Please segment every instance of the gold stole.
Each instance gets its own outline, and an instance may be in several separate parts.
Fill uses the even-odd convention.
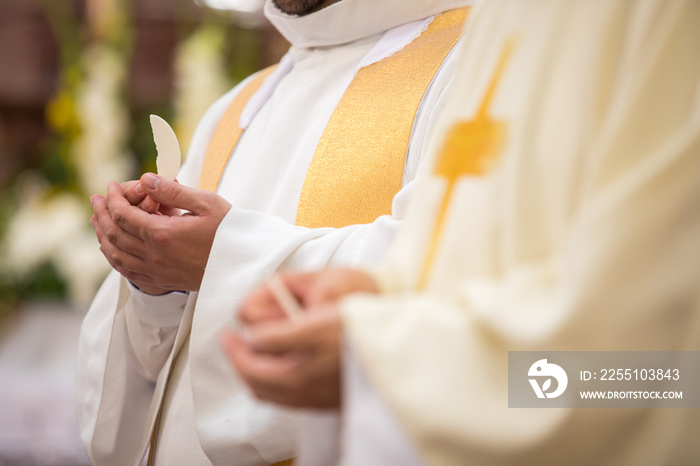
[[[276,65],[267,68],[257,73],[235,97],[219,121],[216,127],[206,151],[200,176],[198,188],[211,191],[216,191],[222,174],[227,161],[243,131],[239,124],[240,117],[247,103],[262,85],[265,80],[275,69]]]
[[[307,172],[298,206],[296,224],[311,228],[345,226],[372,222],[381,215],[390,214],[393,198],[402,186],[403,170],[416,114],[425,93],[444,60],[460,38],[469,8],[450,11],[437,16],[420,36],[401,50],[389,57],[359,70],[334,111],[322,135]],[[239,124],[240,116],[247,103],[274,69],[270,67],[258,73],[234,99],[217,125],[206,153],[199,182],[199,188],[215,191],[225,167],[243,131]],[[294,460],[285,460],[271,466],[292,466]]]
[[[420,36],[401,50],[387,58],[359,70],[331,116],[311,161],[303,186],[298,206],[296,224],[312,228],[345,226],[372,222],[381,215],[390,214],[393,198],[402,186],[404,164],[416,114],[425,93],[444,60],[461,36],[468,8],[449,11],[437,16]],[[234,100],[217,126],[206,154],[199,183],[201,189],[215,190],[230,155],[242,132],[238,121],[247,101],[257,90],[272,69],[268,69],[259,74]]]

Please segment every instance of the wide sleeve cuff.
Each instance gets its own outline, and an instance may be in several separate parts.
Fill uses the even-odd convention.
[[[190,293],[175,291],[162,295],[151,295],[142,291],[130,282],[127,281],[135,309],[138,313],[141,320],[154,327],[163,328],[175,327],[179,325],[182,316],[182,312]],[[181,312],[173,311],[177,309]]]

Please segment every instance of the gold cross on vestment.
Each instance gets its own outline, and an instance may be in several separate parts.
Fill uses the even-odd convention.
[[[506,141],[507,123],[493,119],[488,112],[503,72],[512,52],[515,43],[511,40],[506,42],[505,46],[483,100],[473,118],[465,121],[457,121],[446,134],[444,144],[433,169],[433,175],[445,178],[447,185],[442,201],[418,286],[421,290],[427,286],[440,238],[446,213],[456,181],[463,176],[481,176],[487,174],[496,163]]]

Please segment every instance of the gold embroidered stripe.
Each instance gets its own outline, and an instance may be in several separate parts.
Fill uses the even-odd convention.
[[[405,160],[416,113],[427,89],[448,54],[460,38],[468,9],[457,9],[438,15],[419,37],[395,54],[360,70],[351,83],[332,115],[318,145],[307,172],[298,207],[296,224],[312,228],[325,227],[341,227],[354,224],[371,223],[379,216],[391,213],[392,199],[401,188]]]
[[[219,181],[230,155],[243,131],[239,125],[239,120],[244,108],[250,99],[260,87],[264,81],[275,69],[276,64],[261,71],[236,95],[217,125],[206,152],[198,185],[199,189],[216,191]]]

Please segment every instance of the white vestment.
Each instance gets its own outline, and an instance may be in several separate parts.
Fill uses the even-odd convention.
[[[505,125],[505,145],[485,173],[458,177],[447,209],[425,288],[418,290],[447,180],[434,172],[419,181],[404,225],[387,259],[375,271],[385,296],[351,296],[341,304],[349,351],[362,369],[351,363],[345,370],[347,396],[343,442],[347,460],[375,449],[375,459],[403,446],[404,433],[428,465],[700,465],[700,419],[696,409],[508,409],[508,351],[700,351],[700,3],[695,0],[521,0],[489,0],[476,5],[467,25],[460,64],[445,112],[430,143],[429,157],[437,161],[447,132],[457,123],[473,121],[503,56],[506,64],[487,113],[491,120]],[[367,410],[378,395],[388,409]],[[363,423],[351,422],[363,411]],[[368,458],[362,465],[383,464]],[[367,443],[367,437],[388,439]]]
[[[281,14],[269,1],[264,8],[269,19],[292,44],[289,53],[246,106],[239,123],[245,129],[222,176],[218,192],[233,205],[217,231],[199,293],[177,293],[156,297],[141,293],[114,272],[106,279],[85,319],[81,333],[77,380],[77,407],[81,438],[92,461],[101,465],[138,465],[147,447],[161,399],[164,404],[155,451],[156,464],[211,464],[266,465],[294,456],[295,414],[255,400],[228,365],[218,343],[222,325],[232,325],[237,304],[258,284],[278,269],[313,269],[330,265],[350,266],[371,263],[387,246],[403,218],[406,200],[428,143],[424,135],[431,130],[454,68],[455,54],[449,55],[428,88],[415,119],[404,170],[402,190],[394,198],[392,216],[382,216],[371,224],[334,228],[310,229],[294,225],[299,197],[311,158],[334,108],[359,69],[393,54],[421,34],[436,14],[471,3],[467,0],[345,0],[303,18]],[[207,145],[222,114],[245,83],[241,84],[215,103],[201,121],[178,179],[184,184],[196,187]]]

